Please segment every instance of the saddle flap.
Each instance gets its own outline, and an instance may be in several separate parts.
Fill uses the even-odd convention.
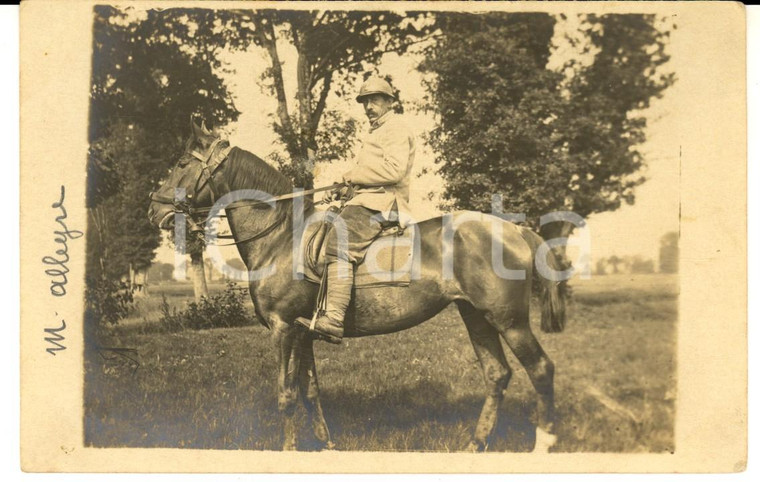
[[[316,225],[312,228],[305,231],[303,235],[302,243],[305,267],[304,274],[311,280],[310,273],[315,274],[318,282],[321,277],[321,274],[324,268],[325,262],[325,253],[326,243],[324,242],[334,219],[339,213],[338,209],[334,207],[330,207],[324,214],[323,219]]]
[[[416,239],[416,226],[409,226],[402,229],[397,223],[386,227],[368,248],[363,262],[357,266],[355,276],[355,288],[359,288],[383,286],[403,286],[409,284],[414,266],[412,261]],[[303,262],[298,271],[302,273],[306,279],[315,283],[319,283],[325,267],[325,260],[326,238],[333,220],[338,214],[338,209],[330,208],[321,222],[313,224],[304,231],[301,244],[301,251],[303,255]]]
[[[412,273],[415,269],[414,262],[414,257],[416,237],[416,226],[412,226],[402,229],[398,226],[393,226],[385,230],[381,234],[369,247],[362,263],[357,266],[355,277],[355,285],[356,289],[386,286],[409,286],[412,277]]]

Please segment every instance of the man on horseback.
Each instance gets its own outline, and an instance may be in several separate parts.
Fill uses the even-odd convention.
[[[541,329],[546,332],[561,332],[566,322],[565,284],[543,275],[536,260],[539,255],[555,270],[557,260],[551,249],[541,254],[545,241],[530,229],[514,226],[496,216],[464,211],[424,221],[413,227],[421,248],[418,276],[404,288],[383,286],[359,292],[356,318],[344,335],[376,335],[408,329],[430,319],[455,301],[484,374],[487,395],[468,450],[485,450],[497,422],[499,407],[511,375],[501,341],[507,343],[525,369],[537,393],[536,449],[546,448],[555,441],[554,365],[531,332],[530,299],[533,278],[539,280],[541,291]],[[336,220],[337,241],[327,234],[330,283],[319,291],[320,307],[325,306],[324,291],[329,291],[327,315],[310,320],[297,317],[313,309],[315,289],[288,269],[268,269],[293,266],[295,244],[304,240],[301,230],[287,229],[297,221],[286,204],[268,214],[253,205],[240,204],[240,210],[229,209],[227,220],[248,271],[267,275],[250,277],[248,287],[259,320],[271,329],[279,364],[278,407],[283,419],[283,449],[296,449],[299,431],[295,417],[299,391],[313,422],[314,437],[329,448],[332,444],[320,401],[312,336],[297,336],[295,322],[318,330],[336,344],[344,336],[343,321],[351,295],[351,279],[340,278],[344,265],[350,266],[367,255],[363,252],[380,231],[377,220],[393,219],[394,204],[402,216],[409,197],[409,179],[415,148],[409,129],[390,110],[395,95],[386,82],[375,80],[366,83],[358,97],[373,125],[353,167],[343,177],[358,194],[345,202],[346,208]],[[214,213],[216,199],[251,190],[281,194],[277,199],[291,199],[292,183],[262,159],[245,150],[224,145],[214,136],[193,123],[193,133],[176,165],[151,198],[148,215],[153,225],[171,230],[178,211],[190,219],[195,214]],[[521,282],[503,274],[502,269],[525,271],[525,279]],[[313,207],[307,206],[302,219],[316,219]],[[177,202],[176,193],[180,188],[191,201]],[[394,303],[379,303],[363,310],[378,299],[393,299]],[[501,267],[494,263],[499,250]],[[322,237],[324,226],[315,226]],[[456,261],[456,271],[447,269]]]
[[[389,83],[379,77],[371,77],[362,85],[356,100],[361,103],[370,122],[370,128],[355,159],[355,166],[343,174],[343,180],[346,185],[337,195],[346,203],[326,240],[327,301],[325,313],[317,319],[312,328],[316,332],[332,343],[341,343],[344,331],[343,322],[350,302],[356,264],[361,263],[368,248],[386,226],[396,222],[405,226],[405,215],[408,211],[410,179],[415,153],[415,138],[410,129],[392,109],[393,104],[397,99]],[[345,229],[348,243],[347,249],[339,244],[335,229]],[[346,262],[347,270],[339,267]]]

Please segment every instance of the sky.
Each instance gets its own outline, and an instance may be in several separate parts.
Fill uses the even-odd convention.
[[[577,232],[574,239],[590,239],[589,258],[591,263],[614,254],[618,256],[639,256],[654,260],[657,266],[660,239],[667,231],[679,231],[679,150],[677,107],[685,98],[677,82],[664,93],[663,99],[655,99],[646,114],[648,119],[647,140],[641,148],[648,166],[644,172],[647,181],[636,189],[636,204],[623,206],[616,211],[591,215],[587,220],[586,232]],[[270,127],[277,100],[262,90],[256,81],[270,61],[263,50],[227,54],[225,59],[235,71],[226,78],[236,106],[241,113],[238,121],[228,126],[225,131],[231,143],[264,157],[277,148],[276,136]],[[423,140],[423,134],[434,126],[435,119],[406,107],[407,123],[416,130],[418,145],[410,198],[414,218],[422,220],[439,214],[438,205],[444,185],[440,176],[436,175],[432,152]],[[417,58],[413,55],[386,54],[379,64],[379,73],[391,75],[405,102],[411,104],[421,102],[425,94],[421,74],[415,70]],[[550,61],[550,66],[558,66],[570,55],[577,55],[563,39],[564,35],[578,27],[570,16],[567,21],[558,23],[554,40],[557,47]],[[331,95],[328,99],[328,109],[340,110],[358,121],[360,136],[368,125],[361,106],[350,99],[342,99]],[[327,185],[339,179],[350,163],[348,159],[342,162],[318,163],[315,175],[315,186]],[[286,90],[290,95],[292,108],[295,104],[295,76],[287,74],[294,71],[296,63],[295,48],[281,43],[280,56],[284,63]],[[678,29],[673,34],[668,50],[672,56],[668,66],[677,74],[683,46],[679,44]],[[175,256],[168,247],[162,247],[157,255],[160,262],[172,262]],[[221,250],[224,257],[237,257],[236,250]],[[427,173],[421,174],[426,167]]]

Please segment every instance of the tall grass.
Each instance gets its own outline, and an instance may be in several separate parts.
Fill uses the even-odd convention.
[[[124,357],[93,357],[87,360],[85,396],[85,443],[100,447],[181,447],[227,449],[279,449],[282,442],[277,410],[275,353],[268,330],[256,324],[252,326],[158,333],[143,332],[129,325],[113,327],[108,334],[110,345],[137,348],[139,367]],[[557,367],[555,377],[559,441],[555,450],[563,452],[672,452],[675,404],[677,279],[669,276],[605,277],[574,281],[575,297],[565,333],[548,335],[540,332],[537,305],[532,312],[534,332]],[[485,395],[481,372],[458,312],[449,308],[430,321],[402,333],[346,341],[340,347],[317,342],[315,347],[325,413],[338,449],[397,451],[458,451],[468,444]],[[514,371],[489,451],[531,451],[534,440],[535,393],[525,373],[510,352],[507,358]],[[303,451],[316,447],[301,412]]]

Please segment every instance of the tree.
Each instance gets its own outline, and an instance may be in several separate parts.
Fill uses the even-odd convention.
[[[663,273],[677,273],[679,264],[679,233],[674,231],[664,234],[660,239],[659,262],[659,270]]]
[[[266,10],[237,10],[216,12],[217,17],[226,27],[222,30],[231,49],[247,49],[253,46],[264,48],[272,65],[262,76],[265,86],[277,100],[277,108],[273,127],[282,142],[290,160],[275,156],[282,170],[293,179],[296,186],[313,188],[313,169],[316,159],[341,158],[350,149],[355,127],[335,111],[326,111],[328,96],[332,92],[339,97],[345,97],[353,90],[351,86],[361,72],[368,71],[386,52],[405,52],[410,46],[427,38],[432,29],[424,21],[427,14],[416,12],[399,13],[386,11],[342,11],[338,10],[304,11]],[[296,48],[297,60],[295,67],[296,91],[296,106],[292,109],[286,92],[284,80],[286,76],[283,70],[281,51],[284,44],[289,44]],[[327,128],[319,128],[324,121]]]
[[[190,276],[193,283],[194,293],[194,299],[199,302],[202,297],[209,297],[208,285],[206,277],[206,265],[204,261],[205,242],[201,239],[197,237],[191,237],[187,241],[186,245],[191,261],[191,272]]]
[[[171,263],[156,263],[151,266],[148,273],[149,278],[153,281],[162,282],[171,281],[173,273],[174,267]]]
[[[235,275],[239,273],[243,273],[247,271],[247,268],[243,262],[243,261],[237,258],[233,258],[226,261],[225,265],[222,268],[222,274],[226,280],[240,281]]]
[[[654,272],[654,261],[651,259],[644,259],[641,255],[637,255],[632,257],[629,264],[630,266],[630,272],[634,274],[648,274]]]
[[[90,225],[88,240],[88,277],[96,279],[103,276],[118,279],[123,273],[148,267],[160,242],[159,230],[149,223],[146,215],[148,196],[176,159],[188,134],[188,120],[193,113],[218,125],[236,119],[238,114],[219,74],[220,62],[212,55],[214,38],[194,24],[194,18],[205,11],[181,10],[148,10],[141,18],[107,6],[96,6],[94,10],[93,67],[90,112],[90,154],[88,162],[88,201]]]
[[[216,55],[221,47],[216,43],[224,40],[209,33],[198,24],[208,16],[205,10],[178,9],[162,10],[150,9],[141,17],[107,6],[96,6],[94,27],[90,141],[107,137],[113,124],[119,122],[142,127],[150,137],[143,143],[145,151],[155,155],[155,171],[162,174],[177,156],[188,134],[188,118],[193,114],[198,114],[208,121],[221,124],[237,119],[238,113],[221,77],[222,65]]]
[[[146,175],[147,166],[151,164],[151,159],[146,156],[142,147],[142,129],[129,129],[126,124],[112,126],[110,130],[111,134],[108,138],[99,139],[91,144],[93,155],[112,160],[114,177],[118,178],[118,187],[106,197],[94,199],[89,203],[91,228],[88,238],[88,255],[90,259],[88,273],[117,280],[122,274],[132,271],[147,268],[160,241],[158,230],[147,222],[144,205],[140,210],[136,205],[138,200],[145,204],[146,196],[144,189],[152,181]],[[98,185],[99,178],[88,178],[89,185]],[[130,159],[125,157],[131,153]]]
[[[616,255],[613,255],[609,257],[607,261],[608,265],[612,266],[613,274],[617,274],[621,271],[619,271],[619,266],[625,261]]]
[[[670,28],[663,23],[660,30],[655,25],[661,20],[652,15],[630,14],[626,15],[588,15],[583,32],[595,50],[594,61],[588,66],[580,67],[577,60],[570,60],[564,67],[578,72],[569,80],[567,87],[569,97],[560,126],[565,133],[562,137],[562,148],[568,162],[575,167],[570,185],[570,208],[583,216],[596,212],[617,210],[623,202],[634,204],[634,188],[645,180],[638,172],[645,164],[642,154],[637,149],[646,139],[647,119],[645,113],[652,99],[659,98],[675,80],[673,72],[664,72],[662,67],[669,59],[666,50]]]
[[[437,20],[444,37],[429,48],[420,67],[423,72],[436,74],[427,86],[432,100],[430,108],[440,119],[438,125],[430,134],[429,139],[447,184],[444,198],[452,202],[454,207],[486,211],[491,209],[491,194],[502,193],[511,212],[525,212],[529,217],[545,210],[551,202],[549,196],[537,196],[538,192],[556,190],[557,177],[543,174],[542,167],[552,155],[554,140],[553,116],[561,109],[562,101],[559,90],[561,75],[545,69],[550,53],[549,47],[553,32],[554,18],[545,14],[517,14],[496,13],[484,15],[456,14],[441,15]]]
[[[263,76],[267,86],[279,101],[274,126],[290,159],[276,159],[299,186],[311,187],[318,142],[322,147],[318,155],[325,160],[343,157],[351,148],[355,126],[334,111],[325,110],[329,93],[345,96],[347,81],[386,52],[401,52],[428,32],[413,21],[424,15],[376,12],[174,9],[129,14],[111,7],[97,6],[95,12],[90,138],[93,153],[88,169],[93,196],[91,222],[94,227],[90,271],[109,276],[149,263],[160,240],[157,229],[149,225],[144,213],[147,202],[145,194],[154,189],[178,153],[187,134],[187,118],[198,113],[211,127],[237,119],[238,113],[220,76],[225,70],[219,55],[224,49],[264,48],[272,63]],[[279,51],[286,42],[297,47],[297,107],[295,113],[289,108]],[[189,242],[195,281],[203,280],[202,248]],[[100,200],[101,180],[114,187],[105,202]],[[195,292],[206,294],[201,282]],[[98,164],[104,158],[111,162]]]
[[[673,82],[673,75],[660,73],[659,68],[668,58],[664,51],[667,34],[654,28],[655,17],[648,15],[623,15],[587,16],[583,28],[592,62],[586,65],[578,61],[568,61],[561,73],[548,68],[556,19],[546,13],[493,13],[484,15],[456,14],[439,15],[437,23],[444,37],[428,49],[419,69],[433,75],[427,87],[432,101],[430,108],[440,120],[429,138],[447,185],[444,197],[456,208],[490,211],[493,194],[502,194],[508,212],[524,213],[535,228],[541,215],[554,211],[572,211],[584,217],[592,213],[617,209],[623,201],[634,202],[633,188],[643,180],[634,176],[644,163],[636,147],[643,142],[646,119],[641,112]],[[550,223],[542,233],[549,237],[569,235],[572,226],[568,223]]]
[[[601,258],[596,261],[594,274],[599,275],[606,275],[607,273],[608,262],[606,258]]]

